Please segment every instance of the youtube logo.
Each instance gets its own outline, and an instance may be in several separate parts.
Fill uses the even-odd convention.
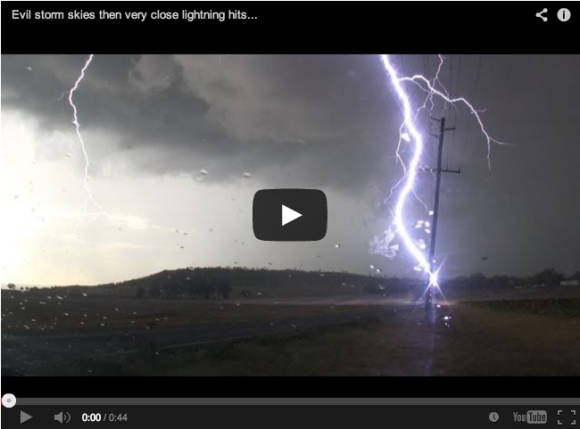
[[[267,189],[256,192],[253,201],[253,228],[255,237],[262,241],[319,241],[325,237],[327,229],[327,201],[326,196],[321,190],[307,189]]]

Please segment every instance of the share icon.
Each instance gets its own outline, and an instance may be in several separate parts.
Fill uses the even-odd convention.
[[[548,20],[548,19],[545,15],[548,11],[547,7],[546,9],[545,7],[544,9],[536,14],[536,18],[537,17],[543,20],[543,22],[547,22]]]

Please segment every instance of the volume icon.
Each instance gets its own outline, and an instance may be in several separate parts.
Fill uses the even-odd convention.
[[[68,423],[72,420],[71,419],[70,413],[66,412],[66,413],[61,412],[59,413],[54,415],[54,420],[57,421],[62,424],[64,423]]]

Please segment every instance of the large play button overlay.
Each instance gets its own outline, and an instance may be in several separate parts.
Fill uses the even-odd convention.
[[[267,189],[258,191],[254,196],[253,205],[253,228],[256,238],[263,241],[318,241],[325,237],[327,229],[327,200],[325,195],[321,190],[305,189]]]
[[[302,216],[303,215],[283,205],[282,206],[282,226],[283,226]]]

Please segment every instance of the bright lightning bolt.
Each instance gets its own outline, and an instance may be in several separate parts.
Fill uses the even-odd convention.
[[[391,190],[391,197],[396,188],[402,187],[398,195],[393,215],[396,232],[401,238],[406,248],[418,264],[415,269],[426,272],[429,278],[429,286],[437,287],[439,269],[433,270],[432,264],[411,237],[406,227],[405,210],[409,195],[412,193],[416,196],[414,188],[424,149],[424,141],[421,132],[417,129],[416,121],[420,111],[430,103],[432,109],[434,105],[433,97],[437,97],[450,104],[463,103],[475,117],[487,141],[488,153],[488,164],[490,168],[490,152],[492,143],[505,144],[490,137],[483,124],[477,110],[463,97],[451,98],[448,92],[444,89],[439,80],[439,76],[444,60],[441,54],[437,73],[432,81],[421,75],[414,75],[410,77],[400,77],[397,71],[391,63],[389,55],[381,55],[381,59],[402,106],[404,120],[399,129],[399,139],[396,152],[397,159],[403,167],[404,175]],[[422,106],[414,110],[409,95],[406,91],[404,85],[407,81],[413,83],[428,94]],[[413,154],[407,165],[403,161],[400,151],[403,142],[413,146]],[[437,83],[443,89],[439,91],[436,87]]]
[[[90,179],[89,168],[90,170],[90,160],[81,131],[81,126],[78,117],[77,107],[74,102],[73,99],[74,94],[85,77],[85,73],[89,67],[93,59],[93,54],[91,54],[81,70],[80,74],[73,87],[69,91],[68,101],[73,111],[73,120],[72,122],[75,127],[76,134],[83,153],[85,162],[84,169],[83,187],[87,196],[84,204],[83,217],[86,212],[89,201],[101,212],[109,217],[105,210],[94,199],[91,189],[89,185]]]

